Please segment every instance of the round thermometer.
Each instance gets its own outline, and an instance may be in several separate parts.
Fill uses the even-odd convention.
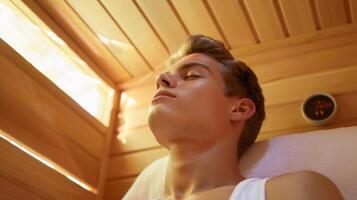
[[[305,99],[301,107],[301,111],[303,116],[305,120],[314,125],[321,126],[321,125],[325,125],[331,122],[334,118],[336,114],[337,110],[337,104],[335,100],[332,95],[325,93],[317,93],[312,95]]]

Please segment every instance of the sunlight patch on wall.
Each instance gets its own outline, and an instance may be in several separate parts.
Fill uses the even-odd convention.
[[[89,66],[70,49],[63,40],[54,33],[28,8],[20,1],[14,1],[14,4],[8,0],[0,0],[0,38],[11,46],[38,70],[53,82],[88,112],[95,117],[105,125],[109,125],[110,112],[114,95],[114,90],[98,77]]]

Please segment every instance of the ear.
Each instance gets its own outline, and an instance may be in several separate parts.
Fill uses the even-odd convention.
[[[231,109],[230,116],[230,120],[233,121],[242,121],[247,120],[255,114],[256,110],[255,104],[251,99],[247,98],[243,98],[239,99],[236,99],[233,103]]]

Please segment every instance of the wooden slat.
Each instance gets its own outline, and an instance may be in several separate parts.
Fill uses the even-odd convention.
[[[75,10],[90,28],[98,35],[108,38],[108,42],[104,43],[111,51],[120,61],[127,70],[134,76],[137,76],[149,72],[150,70],[149,66],[137,51],[125,35],[101,5],[98,1],[74,0],[67,0],[68,2]]]
[[[148,61],[152,68],[157,69],[163,65],[165,60],[168,56],[168,52],[166,51],[165,47],[155,33],[152,28],[147,22],[142,14],[133,1],[126,1],[106,0],[101,1],[105,7],[128,36],[136,47],[143,55]]]
[[[245,62],[254,70],[258,77],[261,84],[267,83],[271,81],[275,81],[291,77],[304,75],[307,73],[318,73],[322,71],[331,70],[341,67],[356,64],[357,59],[354,55],[357,48],[357,44],[351,44],[351,45],[333,48],[319,51],[309,52],[305,54],[301,54],[285,58],[277,59],[273,61],[262,63],[255,64],[248,61]]]
[[[308,74],[304,76],[300,76],[280,81],[265,84],[262,88],[263,92],[266,97],[266,106],[272,106],[297,101],[301,101],[310,94],[317,91],[324,91],[329,93],[338,94],[349,92],[357,92],[357,64],[350,67],[343,67],[339,69],[322,72],[314,74]]]
[[[279,39],[284,37],[284,34],[282,26],[279,20],[278,15],[274,7],[273,1],[248,0],[244,0],[247,9],[252,20],[260,41],[266,41]]]
[[[1,70],[0,77],[0,91],[1,121],[1,125],[11,131],[12,135],[48,157],[52,160],[76,175],[82,178],[95,187],[97,183],[99,169],[98,162],[100,159],[103,146],[103,133],[94,127],[68,106],[65,102],[72,101],[67,95],[56,95],[56,93],[64,93],[20,56],[14,54],[13,50],[7,46],[1,40],[0,61]],[[52,85],[52,90],[48,90],[48,85]],[[11,61],[6,57],[11,54]],[[64,155],[68,155],[67,159],[62,158]],[[6,56],[3,54],[6,50]]]
[[[126,143],[124,143],[117,138],[114,139],[112,143],[111,156],[122,154],[139,150],[156,148],[160,146],[159,145],[154,136],[151,132],[150,128],[146,125],[146,126],[139,128],[127,131],[128,132],[122,133],[121,132],[118,134],[125,134],[126,136]]]
[[[14,180],[8,180],[7,177],[3,176],[0,173],[0,184],[1,188],[0,191],[1,191],[0,195],[0,199],[5,200],[17,200],[21,199],[32,200],[42,200],[47,198],[49,198],[45,196],[40,194],[32,193],[24,188],[20,186],[16,185],[16,183],[14,183]]]
[[[233,48],[239,46],[244,45],[256,43],[256,39],[252,30],[245,16],[244,15],[242,7],[237,0],[228,0],[224,1],[218,0],[208,0],[208,2],[221,27],[223,32],[227,39],[229,46]]]
[[[355,0],[349,0],[349,4],[350,8],[349,6],[351,17],[352,23],[356,23],[357,21],[357,1]]]
[[[172,3],[189,31],[190,34],[204,34],[224,42],[224,40],[219,32],[218,28],[215,24],[213,19],[209,12],[209,11],[202,0],[190,1],[192,0],[173,0]]]
[[[95,198],[94,194],[86,190],[75,184],[67,178],[31,157],[6,141],[2,139],[0,139],[0,178],[5,177],[6,180],[11,180],[15,185],[30,193],[34,193],[34,191],[41,194],[41,199],[62,199],[71,200],[86,199],[90,200]],[[3,187],[0,187],[0,194],[6,194]],[[20,189],[19,194],[23,193]],[[4,197],[6,200],[11,198]]]
[[[287,26],[288,32],[290,36],[308,32],[311,32],[315,30],[315,26],[311,8],[310,5],[309,0],[279,0],[280,6],[282,9],[282,13]]]
[[[103,74],[110,79],[113,83],[127,80],[131,77],[123,67],[107,49],[87,26],[72,10],[64,1],[56,0],[55,1],[49,0],[24,0],[23,2],[37,15],[57,34],[80,56],[92,67],[94,71],[103,76]]]
[[[119,107],[120,103],[121,93],[119,90],[115,90],[114,98],[110,117],[110,122],[107,137],[106,135],[103,154],[100,165],[100,169],[99,180],[97,189],[97,193],[96,200],[102,200],[103,198],[105,187],[107,176],[108,167],[111,150],[111,144],[113,140],[115,140],[114,136],[117,128],[118,126],[118,113],[120,112]]]
[[[111,157],[108,172],[108,178],[111,179],[117,179],[126,177],[131,176],[135,176],[139,174],[144,168],[154,161],[168,154],[167,150],[163,148],[157,148],[159,149],[155,149],[124,155]]]
[[[346,24],[347,22],[346,11],[344,3],[344,1],[328,0],[315,0],[318,17],[321,28],[327,28]]]
[[[105,192],[104,196],[104,200],[115,200],[122,199],[122,198],[128,190],[135,180],[136,177],[132,177],[134,178],[128,178],[117,180],[112,181],[108,181]]]
[[[182,43],[184,41],[188,38],[188,34],[180,20],[176,15],[176,13],[172,10],[168,1],[164,1],[138,0],[137,2],[150,22],[156,30],[168,48],[170,52],[174,52]]]

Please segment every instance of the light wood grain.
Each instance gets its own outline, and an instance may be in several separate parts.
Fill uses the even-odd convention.
[[[279,0],[280,6],[282,9],[282,13],[286,22],[287,27],[289,35],[291,36],[296,35],[303,33],[315,31],[316,27],[315,26],[311,8],[309,2],[309,0]]]
[[[346,10],[344,3],[344,1],[328,0],[315,0],[318,15],[321,28],[327,28],[346,24],[347,23]]]
[[[272,1],[247,0],[244,1],[255,28],[258,35],[260,41],[266,41],[280,39],[285,37],[284,34],[282,25],[279,20],[278,15],[275,9],[274,5]]]
[[[132,76],[123,67],[100,41],[96,36],[66,3],[60,0],[38,0],[34,1],[30,0],[25,0],[24,3],[37,15],[57,34],[79,55],[91,66],[96,73],[102,76],[105,81],[107,76],[110,80],[112,86],[117,82],[127,80]]]
[[[122,178],[130,176],[136,176],[140,172],[147,166],[154,161],[168,154],[167,150],[163,148],[159,148],[155,149],[152,149],[145,151],[130,154],[119,156],[115,156],[110,158],[110,162],[108,174],[108,179],[115,179]]]
[[[75,184],[67,178],[31,157],[6,141],[0,138],[0,178],[11,181],[15,186],[11,187],[19,187],[23,190],[16,189],[21,196],[22,190],[37,195],[40,194],[40,199],[58,199],[75,200],[84,199],[88,200],[96,198],[94,194],[86,190]],[[2,191],[6,188],[0,187],[0,194],[7,194],[8,191]],[[5,196],[4,200],[11,199],[11,196]]]
[[[146,59],[149,63],[152,69],[156,69],[160,68],[164,61],[168,56],[168,52],[158,36],[157,36],[140,11],[133,1],[127,1],[105,0],[100,0],[108,11],[122,28],[125,33],[126,33],[133,43]]]
[[[118,180],[108,181],[104,197],[104,200],[117,200],[122,198],[133,183],[134,182],[136,177],[132,177],[134,178],[127,178]]]
[[[353,0],[349,0],[349,4],[350,8],[349,6],[351,17],[352,23],[356,23],[357,21],[357,1]]]
[[[0,76],[0,86],[1,128],[8,130],[11,135],[29,146],[77,176],[85,180],[93,186],[97,185],[99,169],[98,163],[100,159],[103,146],[103,132],[102,132],[82,117],[79,113],[72,109],[73,106],[80,107],[76,110],[81,110],[80,106],[76,104],[56,86],[39,72],[19,55],[1,41],[0,60],[1,71]],[[50,91],[48,85],[52,85]],[[73,102],[69,105],[65,102]]]
[[[207,0],[211,8],[213,13],[217,19],[227,39],[229,47],[234,48],[239,46],[246,45],[256,43],[256,39],[252,30],[247,19],[244,14],[243,9],[239,1],[235,0],[228,0],[224,1],[218,0]]]
[[[166,44],[168,48],[171,53],[175,51],[182,43],[184,41],[187,39],[188,35],[183,25],[180,21],[180,18],[177,17],[175,12],[170,6],[169,1],[164,1],[138,0],[137,3],[138,3],[148,19],[162,39],[165,44]]]
[[[110,50],[125,68],[134,76],[136,76],[147,73],[151,70],[149,66],[141,56],[133,45],[128,39],[121,29],[110,16],[103,7],[98,1],[74,0],[66,0],[72,7],[80,16],[84,21],[92,30],[98,36],[107,38],[108,40],[102,39],[107,42],[102,41],[106,47],[110,49]]]
[[[204,2],[201,0],[194,1],[188,0],[172,0],[172,3],[177,11],[182,20],[189,31],[189,34],[204,34],[219,40],[224,42],[224,40],[218,29],[218,28],[215,24],[213,19],[209,11],[205,6]]]

